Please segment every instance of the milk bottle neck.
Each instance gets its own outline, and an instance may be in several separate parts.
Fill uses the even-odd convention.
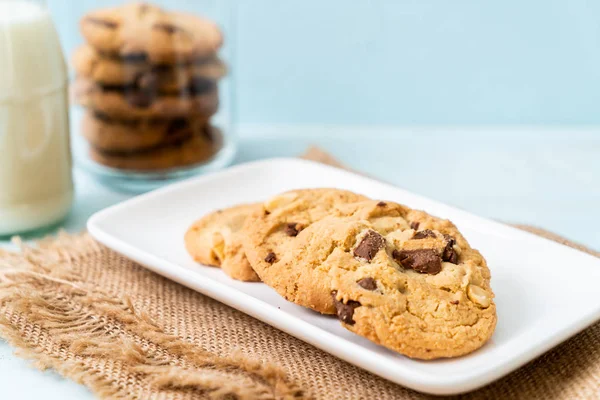
[[[45,6],[45,0],[0,0],[0,63],[4,72],[0,75],[0,102],[11,96],[13,101],[26,100],[30,97],[55,90],[66,83],[67,77],[67,72],[64,58],[57,33],[50,15]]]

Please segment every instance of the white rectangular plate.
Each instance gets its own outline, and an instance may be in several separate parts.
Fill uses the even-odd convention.
[[[454,394],[473,390],[500,378],[578,332],[600,318],[600,297],[597,292],[600,281],[600,260],[586,254],[496,222],[491,221],[368,178],[317,163],[296,159],[272,159],[238,166],[173,185],[132,199],[99,212],[88,221],[89,232],[100,242],[157,273],[216,299],[349,362],[392,381],[419,391],[435,394]],[[286,301],[263,283],[245,283],[232,280],[217,268],[206,267],[193,262],[184,248],[183,234],[192,222],[210,211],[241,203],[259,201],[286,190],[313,187],[334,187],[347,189],[378,199],[395,201],[452,220],[473,246],[487,258],[492,274],[492,287],[495,291],[498,314],[498,325],[491,341],[478,351],[462,358],[432,361],[412,360],[376,345],[344,329],[334,317],[323,316]],[[584,279],[573,280],[572,270]]]

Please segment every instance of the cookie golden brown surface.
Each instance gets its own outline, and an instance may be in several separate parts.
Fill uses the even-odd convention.
[[[198,92],[191,92],[183,95],[179,93],[162,93],[153,89],[149,90],[136,88],[106,87],[85,78],[78,77],[72,85],[72,94],[76,102],[87,108],[110,116],[114,118],[130,120],[135,119],[164,118],[190,118],[194,116],[211,116],[217,111],[219,104],[218,93],[216,84],[212,83]]]
[[[316,288],[324,283],[313,279],[309,272],[282,262],[296,241],[296,236],[310,224],[332,215],[346,215],[345,205],[366,199],[366,197],[344,190],[326,188],[324,189],[307,189],[290,191],[270,198],[248,217],[243,229],[244,241],[243,239],[244,250],[250,263],[263,282],[275,289],[283,297],[300,305],[322,312],[334,313],[331,298],[326,289],[322,290]],[[329,307],[322,305],[327,303]]]
[[[151,87],[163,93],[179,93],[185,90],[191,91],[202,84],[202,80],[215,81],[221,79],[227,72],[225,64],[216,56],[208,57],[182,64],[173,65],[165,64],[150,64],[146,62],[122,62],[121,60],[103,56],[90,46],[80,46],[73,54],[71,63],[77,75],[105,86],[115,86],[119,85],[127,88],[140,89]]]
[[[314,281],[325,282],[316,288],[329,292],[341,324],[351,331],[393,350],[414,358],[429,359],[460,356],[481,347],[491,336],[496,324],[496,310],[490,285],[490,273],[484,258],[472,248],[451,222],[433,217],[423,212],[407,209],[400,216],[380,218],[330,217],[313,224],[300,233],[287,262],[309,274]],[[386,208],[398,208],[394,203],[386,203]]]
[[[149,150],[174,144],[190,138],[196,135],[201,135],[204,130],[209,129],[207,116],[188,119],[182,119],[162,120],[158,119],[148,120],[114,120],[103,114],[87,111],[83,117],[81,125],[81,133],[95,149],[107,152],[132,152]]]
[[[263,203],[237,207],[210,214],[195,224],[185,237],[188,250],[198,261],[212,265],[223,265],[230,259],[237,267],[251,268],[262,281],[273,288],[287,300],[325,314],[335,314],[345,328],[374,342],[412,358],[429,359],[460,356],[476,350],[488,341],[495,329],[497,318],[493,292],[490,285],[490,273],[485,260],[478,251],[472,248],[454,224],[447,220],[389,201],[371,200],[361,195],[338,189],[305,189],[286,192],[272,197]]]
[[[123,6],[96,10],[84,16],[80,22],[80,29],[87,42],[97,50],[107,55],[115,56],[127,61],[149,61],[153,63],[173,63],[187,61],[206,55],[212,55],[221,47],[223,40],[222,34],[218,27],[211,21],[198,16],[182,13],[166,11],[158,7],[144,3],[128,3]]]
[[[114,168],[133,171],[153,171],[184,167],[208,160],[215,155],[221,145],[221,134],[218,128],[206,126],[206,131],[202,134],[197,134],[180,142],[163,146],[149,150],[133,152],[109,152],[101,150],[91,146],[89,150],[90,157],[95,161],[103,165]]]
[[[188,230],[185,235],[185,244],[189,254],[198,262],[208,265],[221,267],[225,273],[234,279],[245,281],[259,281],[260,279],[251,267],[242,248],[242,235],[241,230],[248,215],[260,207],[260,204],[241,205],[213,212],[196,221]]]

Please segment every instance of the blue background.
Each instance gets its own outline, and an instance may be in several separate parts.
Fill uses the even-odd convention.
[[[507,0],[501,1],[447,0],[181,0],[162,3],[170,7],[211,14],[225,23],[230,44],[235,44],[235,78],[237,82],[237,110],[240,123],[423,125],[512,125],[517,124],[554,125],[600,125],[600,2],[595,0]],[[86,10],[119,2],[87,0],[74,1],[48,0],[67,51],[82,41],[78,34],[76,21]],[[234,4],[235,31],[227,20],[227,7]]]
[[[267,157],[299,155],[310,144],[318,144],[351,167],[413,191],[489,218],[541,226],[600,250],[600,230],[591,222],[600,220],[600,1],[575,0],[483,1],[401,0],[246,0],[159,0],[166,7],[209,15],[225,28],[228,55],[236,85],[235,107],[241,142],[236,163]],[[67,53],[82,43],[77,21],[87,12],[98,7],[120,4],[120,0],[85,0],[75,1],[48,0]],[[91,212],[114,201],[107,201],[90,208],[88,199],[82,202],[75,221],[84,220]]]

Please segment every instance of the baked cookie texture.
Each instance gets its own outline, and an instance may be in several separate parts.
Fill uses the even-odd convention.
[[[166,64],[150,64],[146,62],[121,62],[120,60],[102,56],[99,52],[87,44],[75,50],[72,57],[71,62],[77,75],[105,86],[122,86],[126,88],[145,88],[152,87],[161,92],[174,93],[179,93],[186,89],[194,90],[192,88],[202,86],[202,80],[215,81],[224,77],[227,72],[224,62],[216,56],[204,58],[175,66]]]
[[[89,152],[90,158],[100,164],[110,167],[124,170],[135,171],[148,171],[165,170],[194,164],[208,160],[214,156],[222,144],[222,136],[218,128],[206,124],[204,133],[195,135],[182,141],[143,151],[129,152],[112,152],[102,151],[90,145]]]
[[[321,312],[331,312],[330,304],[344,327],[372,341],[413,358],[431,359],[464,355],[480,347],[491,337],[496,325],[496,309],[490,284],[490,272],[483,257],[472,248],[452,223],[391,202],[378,202],[381,212],[376,216],[371,202],[365,202],[349,217],[328,217],[312,224],[299,233],[282,269],[294,268],[301,272],[296,278],[320,283],[313,286],[302,286],[294,298],[301,298],[304,290],[309,290],[309,296],[319,302],[328,294],[332,303],[320,303]]]
[[[216,211],[209,214],[194,223],[185,234],[185,243],[187,251],[197,262],[208,265],[221,267],[231,278],[243,281],[260,281],[259,277],[252,268],[245,255],[242,244],[243,238],[241,231],[246,218],[253,212],[260,208],[260,204],[247,204]]]
[[[262,280],[288,300],[325,314],[335,314],[345,328],[374,342],[412,358],[429,359],[461,356],[480,348],[493,334],[497,319],[493,292],[490,285],[490,273],[485,260],[466,240],[452,222],[393,202],[373,200],[361,195],[338,189],[305,189],[289,191],[273,197],[263,203],[239,206],[211,213],[195,223],[186,234],[185,240],[188,251],[197,261],[210,265],[219,265],[232,277],[243,280]]]
[[[158,7],[144,3],[129,3],[120,7],[101,9],[88,14],[80,21],[80,29],[87,42],[99,52],[129,61],[147,61],[153,63],[171,63],[190,61],[196,58],[213,54],[222,46],[223,38],[220,29],[211,21],[201,17],[177,12],[168,12]]]
[[[243,244],[246,257],[260,278],[285,298],[298,304],[323,312],[328,309],[330,314],[335,312],[328,285],[300,267],[288,263],[287,256],[292,250],[298,234],[310,224],[332,215],[346,215],[352,208],[348,209],[347,205],[368,199],[367,197],[343,190],[327,188],[323,189],[307,189],[290,191],[273,197],[265,202],[247,218],[243,230],[244,239]],[[329,307],[322,306],[325,302]]]
[[[114,120],[104,114],[87,111],[82,118],[81,132],[91,145],[100,151],[129,153],[148,150],[159,147],[172,145],[190,138],[195,135],[202,135],[207,128],[208,117],[200,117],[189,119],[184,118],[168,120],[157,119],[149,120]]]
[[[218,110],[219,102],[216,84],[212,83],[200,91],[188,93],[184,96],[179,94],[160,93],[153,89],[148,90],[136,88],[132,88],[127,90],[104,87],[90,80],[80,77],[72,84],[72,93],[76,102],[85,107],[112,117],[124,120],[158,118],[183,118],[195,116],[211,116]]]

